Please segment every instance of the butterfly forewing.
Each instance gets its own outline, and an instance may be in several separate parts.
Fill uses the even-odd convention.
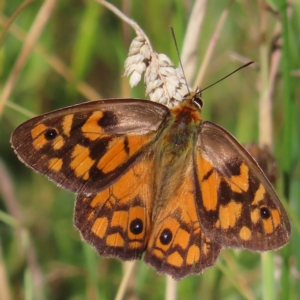
[[[42,173],[62,187],[77,193],[94,193],[106,187],[115,180],[131,166],[154,140],[157,136],[157,131],[161,124],[168,116],[169,110],[164,106],[141,100],[123,99],[125,100],[104,100],[85,103],[52,112],[32,119],[19,126],[13,133],[11,141],[16,153],[23,162],[36,171]]]
[[[199,184],[197,194],[197,210],[204,233],[210,239],[224,247],[232,247],[245,248],[256,251],[262,251],[279,248],[288,242],[290,234],[290,224],[286,213],[275,192],[266,177],[252,157],[247,152],[230,134],[220,127],[210,122],[203,122],[200,130],[195,157],[196,168]]]

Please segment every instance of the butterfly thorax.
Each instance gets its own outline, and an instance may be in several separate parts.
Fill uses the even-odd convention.
[[[172,167],[177,165],[181,160],[190,150],[193,146],[196,140],[198,133],[198,129],[200,124],[202,120],[200,111],[199,107],[194,104],[191,99],[187,99],[180,105],[176,107],[171,110],[171,117],[166,128],[161,138],[161,143],[160,148],[162,153],[163,161],[163,165],[167,167]]]

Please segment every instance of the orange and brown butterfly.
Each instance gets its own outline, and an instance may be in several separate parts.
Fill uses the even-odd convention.
[[[145,251],[145,261],[159,272],[168,274],[178,280],[190,274],[197,274],[214,264],[222,247],[244,248],[254,251],[277,249],[288,243],[291,229],[288,217],[274,190],[259,166],[246,150],[224,129],[208,121],[203,121],[201,115],[202,102],[200,91],[187,95],[179,105],[171,109],[151,101],[135,99],[112,99],[89,102],[57,110],[32,119],[19,126],[12,134],[11,142],[20,160],[36,171],[43,174],[61,187],[78,194],[75,207],[74,222],[84,240],[93,245],[100,255],[114,257],[124,260],[140,259]]]

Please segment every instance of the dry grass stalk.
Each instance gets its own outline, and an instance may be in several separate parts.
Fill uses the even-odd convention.
[[[27,264],[30,272],[30,276],[32,276],[33,288],[35,292],[36,299],[45,300],[44,289],[44,277],[40,267],[38,261],[35,250],[30,238],[29,233],[22,223],[24,221],[21,212],[17,198],[14,192],[15,188],[13,186],[12,180],[5,166],[0,159],[0,190],[2,194],[4,203],[10,216],[12,216],[11,221],[11,225],[13,224],[15,228],[16,239],[18,243],[18,249],[21,254],[26,258]],[[0,299],[10,299],[4,296],[2,289],[4,289],[5,278],[2,276],[5,274],[0,274],[2,284],[1,287],[0,297]],[[0,269],[1,267],[1,253],[0,255]]]
[[[220,18],[209,44],[200,68],[195,81],[194,85],[194,89],[195,89],[201,85],[203,79],[207,69],[211,60],[212,54],[214,50],[222,29],[227,18],[232,1],[230,1],[227,7],[223,12]]]
[[[143,74],[144,72],[144,82],[146,86],[146,95],[149,95],[150,100],[161,103],[171,108],[177,105],[188,92],[190,89],[186,83],[182,70],[174,67],[174,65],[170,59],[164,54],[159,54],[154,51],[148,38],[138,24],[126,16],[114,6],[107,2],[102,0],[95,0],[104,5],[132,27],[136,31],[137,37],[132,42],[129,50],[128,57],[125,62],[125,75],[130,77],[130,83],[131,87],[137,85],[141,80]]]
[[[16,61],[8,79],[3,89],[2,93],[0,97],[0,114],[1,114],[6,103],[10,96],[24,66],[36,42],[43,31],[53,11],[56,4],[56,0],[46,0],[43,4],[37,16],[34,21],[28,34],[18,57]]]
[[[132,274],[134,270],[135,264],[136,266],[136,261],[131,261],[124,263],[126,264],[125,273],[122,279],[122,281],[119,287],[117,294],[115,298],[115,300],[120,300],[124,299],[124,297],[128,283]]]
[[[86,99],[90,100],[101,99],[101,95],[94,89],[90,85],[83,81],[77,81],[74,77],[71,70],[67,66],[59,57],[53,54],[48,52],[48,51],[43,45],[38,42],[34,43],[33,51],[42,56],[49,65],[56,72],[60,75],[67,81],[72,82],[77,89],[79,93],[81,93]],[[7,30],[18,39],[24,43],[26,36],[26,32],[19,27],[15,24],[11,24]],[[21,107],[17,107],[16,103],[12,103],[7,100],[6,105],[13,108],[20,112],[29,117],[34,117],[35,115]],[[4,15],[0,15],[0,25],[4,26],[4,25],[8,23],[8,19]]]
[[[17,17],[27,6],[33,2],[33,0],[27,0],[20,4],[19,6],[13,13],[4,25],[2,30],[0,34],[0,47],[1,47],[5,36],[7,33],[9,28]]]
[[[195,73],[198,67],[198,52],[200,35],[207,8],[208,0],[196,0],[190,15],[184,40],[181,56],[181,60],[184,67],[184,71],[188,82],[190,82],[194,79]]]

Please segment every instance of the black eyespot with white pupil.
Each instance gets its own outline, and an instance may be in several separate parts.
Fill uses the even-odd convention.
[[[163,230],[159,238],[161,243],[164,245],[166,245],[170,243],[172,239],[173,236],[171,230],[167,228]]]
[[[137,218],[132,221],[131,220],[130,226],[130,230],[133,234],[137,235],[143,232],[143,221],[141,219]]]
[[[57,133],[56,129],[52,128],[50,128],[46,130],[44,134],[45,138],[49,141],[55,139],[58,135],[58,131]]]
[[[270,210],[266,207],[261,207],[260,210],[260,214],[262,219],[266,219],[270,218],[271,214]]]

